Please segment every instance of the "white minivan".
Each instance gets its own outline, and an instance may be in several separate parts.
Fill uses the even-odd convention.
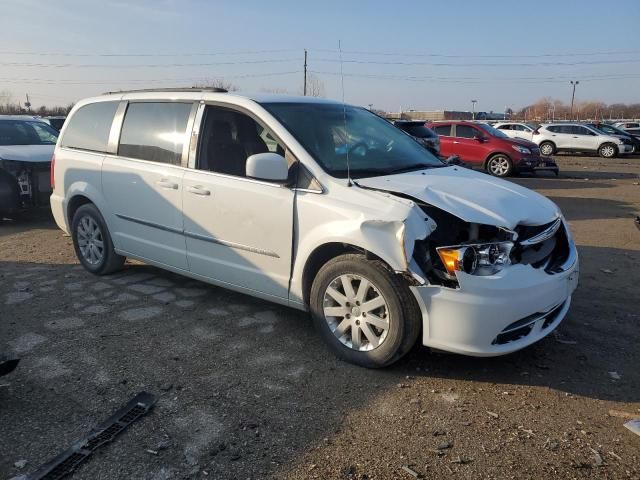
[[[402,131],[366,109],[321,99],[267,95],[243,95],[210,89],[186,89],[112,93],[78,102],[69,115],[56,147],[52,171],[52,211],[59,226],[71,235],[79,260],[86,269],[99,276],[116,271],[128,256],[193,278],[303,310],[309,310],[322,337],[343,359],[372,368],[391,364],[412,348],[419,336],[424,346],[473,356],[494,356],[516,351],[550,334],[566,316],[578,279],[578,255],[568,227],[558,207],[547,198],[515,184],[440,161]]]

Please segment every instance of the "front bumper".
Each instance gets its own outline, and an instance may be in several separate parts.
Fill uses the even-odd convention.
[[[620,154],[629,154],[634,152],[634,146],[632,145],[625,144],[621,145],[618,145],[618,149]]]
[[[578,284],[579,262],[575,245],[571,241],[569,256],[560,273],[550,274],[529,265],[513,265],[495,275],[482,277],[459,273],[458,278],[460,287],[455,289],[438,286],[411,287],[421,309],[423,317],[423,345],[436,349],[473,356],[498,356],[519,350],[540,340],[553,331],[564,318],[569,308],[572,294]]]
[[[552,158],[548,157],[541,157],[539,163],[535,166],[534,171],[550,171],[554,172],[558,175],[559,168],[556,162]]]

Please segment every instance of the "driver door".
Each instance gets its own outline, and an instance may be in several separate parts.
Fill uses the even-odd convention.
[[[183,211],[188,263],[191,272],[225,286],[255,294],[286,300],[288,296],[292,249],[294,191],[287,186],[245,177],[245,162],[251,154],[273,151],[284,155],[284,148],[262,124],[247,114],[228,108],[206,105],[204,110],[200,127],[197,155],[193,166],[184,174]]]

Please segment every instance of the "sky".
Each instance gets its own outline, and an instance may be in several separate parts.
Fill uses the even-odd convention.
[[[640,0],[431,1],[325,0],[314,2],[303,1],[107,0],[0,0],[0,103],[8,97],[22,101],[28,93],[33,105],[62,105],[107,91],[123,89],[186,86],[221,78],[246,92],[267,90],[301,95],[303,86],[304,50],[308,50],[308,72],[326,97],[385,110],[471,110],[471,100],[477,100],[476,111],[516,110],[544,96],[571,102],[571,80],[579,80],[575,101],[640,103]]]

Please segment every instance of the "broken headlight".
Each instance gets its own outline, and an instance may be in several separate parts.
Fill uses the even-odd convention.
[[[453,246],[437,247],[436,250],[448,274],[453,278],[458,270],[469,274],[483,276],[492,275],[498,272],[506,265],[511,263],[510,256],[514,243],[509,241],[502,242]]]

